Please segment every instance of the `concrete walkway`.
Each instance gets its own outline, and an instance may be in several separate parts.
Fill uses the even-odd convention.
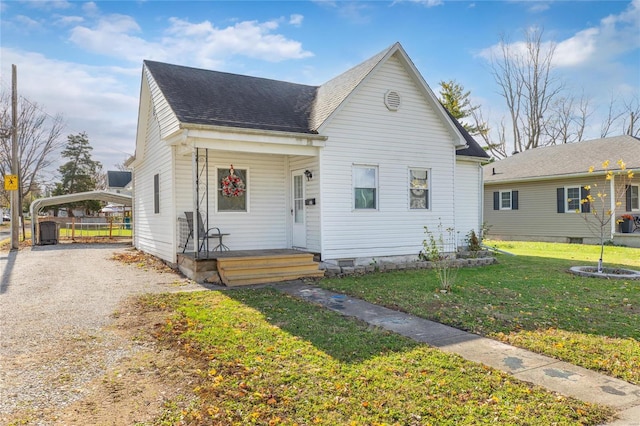
[[[614,378],[561,361],[431,321],[376,305],[354,298],[297,282],[289,284],[274,286],[278,290],[291,295],[323,306],[346,316],[350,316],[448,352],[457,354],[468,360],[484,364],[510,374],[519,379],[542,386],[550,390],[588,402],[607,405],[614,408],[618,413],[618,419],[609,426],[640,426],[640,386],[633,385],[619,379]]]

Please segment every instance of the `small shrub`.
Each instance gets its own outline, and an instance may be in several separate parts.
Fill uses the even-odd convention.
[[[471,253],[474,258],[478,256],[478,253],[482,250],[481,241],[473,229],[466,235],[466,240],[467,248]]]
[[[442,290],[450,291],[454,284],[456,279],[458,270],[456,261],[455,236],[453,228],[449,228],[443,229],[441,222],[438,226],[438,234],[437,238],[425,225],[424,229],[427,237],[423,242],[423,250],[419,258],[422,260],[427,260],[434,263],[434,268]]]

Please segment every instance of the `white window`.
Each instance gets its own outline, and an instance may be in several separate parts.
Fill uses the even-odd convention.
[[[248,182],[248,170],[233,168],[233,175],[230,168],[219,168],[217,171],[217,212],[247,212]]]
[[[378,193],[377,189],[378,185],[378,178],[377,167],[373,166],[353,166],[353,173],[354,201],[354,208],[358,210],[364,209],[373,210],[377,209],[377,199]]]
[[[500,194],[500,210],[511,210],[512,208],[512,192],[510,191],[501,191]]]
[[[429,170],[425,169],[411,168],[409,171],[409,180],[408,184],[409,200],[409,205],[410,209],[430,209],[429,190]]]
[[[570,213],[578,211],[579,213],[581,210],[581,187],[577,186],[578,187],[567,187],[566,189],[565,208],[565,212]]]
[[[629,189],[629,209],[632,210],[640,210],[640,186],[636,185],[630,185],[628,191]]]

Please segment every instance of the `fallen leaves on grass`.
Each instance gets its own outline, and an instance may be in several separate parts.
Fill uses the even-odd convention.
[[[634,384],[640,384],[640,342],[632,338],[623,339],[619,338],[613,338],[551,328],[529,331],[517,331],[506,334],[502,333],[497,333],[490,336],[504,342],[540,353],[544,353],[593,370],[605,372],[610,375],[627,381]]]

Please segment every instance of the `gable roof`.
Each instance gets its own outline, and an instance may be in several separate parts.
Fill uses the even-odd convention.
[[[111,188],[125,188],[131,181],[132,177],[132,173],[129,171],[107,171],[107,186]]]
[[[398,42],[376,55],[320,86],[311,86],[256,77],[200,69],[145,60],[144,65],[157,84],[177,118],[181,123],[312,134],[318,134],[318,130],[336,111],[373,70],[394,53],[399,52],[427,91],[430,98],[435,97],[406,55]],[[467,145],[464,149],[458,150],[456,154],[485,158],[490,158],[481,147],[455,119],[439,110],[447,111],[436,101],[436,108],[445,120],[449,119],[453,123],[452,132],[459,132]]]
[[[497,183],[555,178],[587,174],[590,167],[594,167],[594,173],[603,172],[602,163],[606,160],[610,160],[609,169],[614,170],[619,168],[616,162],[621,159],[625,162],[627,169],[640,169],[640,139],[627,135],[538,148],[525,151],[484,166],[484,183]]]

